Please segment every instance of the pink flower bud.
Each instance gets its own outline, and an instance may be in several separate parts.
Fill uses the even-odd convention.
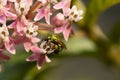
[[[52,20],[52,24],[56,27],[61,27],[59,26],[63,25],[63,23],[65,19],[64,15],[62,13],[58,13]]]

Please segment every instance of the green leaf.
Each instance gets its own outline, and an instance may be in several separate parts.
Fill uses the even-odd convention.
[[[110,40],[114,43],[119,43],[120,39],[120,21],[118,21],[113,27],[110,32],[109,37]]]
[[[116,4],[120,3],[120,0],[89,0],[89,1],[86,12],[85,19],[85,25],[88,26],[93,26],[96,21],[97,18],[100,14],[101,13],[112,6],[116,5]]]

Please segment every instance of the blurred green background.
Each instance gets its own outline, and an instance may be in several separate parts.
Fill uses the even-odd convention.
[[[57,55],[50,56],[52,60],[52,62],[50,63],[46,63],[43,65],[41,70],[36,69],[36,62],[26,62],[25,59],[32,53],[26,53],[24,50],[22,45],[18,46],[17,47],[17,52],[19,52],[15,55],[9,55],[11,56],[11,60],[3,63],[3,69],[1,73],[0,74],[0,80],[120,80],[120,0],[72,0],[72,5],[77,5],[78,8],[84,10],[84,19],[78,23],[73,23],[75,34],[74,36],[70,36],[69,42],[65,42],[67,49],[65,50],[61,53]]]

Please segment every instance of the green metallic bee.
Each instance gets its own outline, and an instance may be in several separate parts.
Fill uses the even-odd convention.
[[[54,53],[57,54],[63,50],[64,49],[66,49],[66,47],[64,43],[54,34],[53,34],[51,35],[50,35],[46,38],[41,41],[41,48],[45,49],[47,51],[47,55],[48,54]]]
[[[66,49],[66,45],[54,34],[48,36],[48,40],[52,40],[50,41],[55,44],[55,49],[54,53],[57,54],[63,50],[64,49]]]

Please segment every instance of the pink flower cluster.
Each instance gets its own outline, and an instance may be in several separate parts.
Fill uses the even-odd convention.
[[[78,7],[74,6],[71,8],[70,9],[71,0],[60,0],[59,2],[56,0],[0,0],[0,25],[1,23],[0,32],[0,60],[9,60],[10,57],[3,52],[6,50],[12,54],[15,54],[16,52],[15,45],[22,44],[23,44],[26,51],[27,52],[31,51],[34,53],[25,60],[30,61],[37,61],[37,65],[38,69],[40,69],[43,62],[50,62],[52,61],[48,58],[47,54],[50,54],[54,52],[55,50],[55,48],[53,47],[57,46],[51,41],[50,40],[44,41],[39,38],[38,35],[40,36],[41,35],[37,33],[43,30],[50,30],[55,34],[63,33],[64,39],[67,41],[69,37],[70,34],[73,33],[72,27],[72,23],[73,21],[76,22],[82,19],[82,16],[81,16],[83,12],[82,10],[77,10],[77,8]],[[45,18],[45,22],[44,22],[40,20],[44,20]],[[60,12],[60,9],[62,9],[62,12]]]

